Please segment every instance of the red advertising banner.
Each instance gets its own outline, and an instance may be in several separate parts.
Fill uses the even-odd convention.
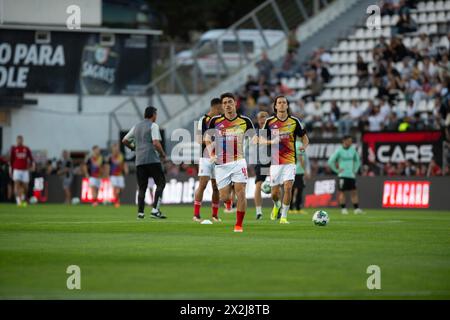
[[[383,190],[382,205],[385,208],[428,208],[430,204],[430,181],[385,181]]]
[[[115,202],[114,191],[113,193],[113,188],[109,179],[102,179],[100,187],[98,193],[98,202],[103,203],[103,202],[107,203],[111,203]],[[89,178],[83,178],[81,187],[81,202],[86,203],[93,201],[92,196],[91,188],[89,186]]]

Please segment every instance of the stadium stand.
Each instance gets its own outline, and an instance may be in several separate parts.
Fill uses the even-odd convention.
[[[379,126],[373,124],[380,123],[380,129],[390,130],[395,129],[403,122],[407,122],[411,129],[441,129],[448,124],[448,97],[450,66],[448,59],[449,41],[450,1],[417,2],[417,6],[396,8],[388,10],[383,7],[385,13],[382,17],[380,29],[369,29],[364,26],[358,26],[350,36],[338,40],[337,44],[328,50],[318,49],[307,63],[299,66],[291,62],[296,52],[290,51],[286,56],[280,71],[273,70],[279,76],[270,83],[250,78],[244,88],[238,91],[241,101],[241,111],[253,117],[259,109],[268,109],[266,95],[287,94],[293,103],[293,112],[303,119],[313,135],[320,136],[324,134],[323,130],[313,130],[329,123],[339,135],[348,134],[350,128],[354,134],[361,129],[376,130]],[[400,15],[408,16],[413,21],[417,22],[416,32],[405,32],[399,24]]]

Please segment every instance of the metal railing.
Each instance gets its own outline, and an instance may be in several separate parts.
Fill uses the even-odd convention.
[[[181,95],[184,106],[181,110],[188,108],[193,102],[193,97],[197,97],[208,92],[224,81],[259,59],[262,52],[270,51],[272,60],[281,58],[285,53],[291,39],[295,39],[295,32],[297,27],[314,16],[335,0],[267,0],[250,12],[227,29],[214,31],[202,38],[189,50],[176,54],[175,61],[169,67],[154,78],[146,87],[146,93],[162,112],[166,121],[179,112],[180,108],[173,110],[166,100],[164,95]],[[122,102],[118,108],[131,104],[135,107],[136,103],[134,97],[129,97],[126,101]],[[110,124],[115,123],[120,126],[112,112]],[[279,50],[271,50],[284,41],[285,45]]]

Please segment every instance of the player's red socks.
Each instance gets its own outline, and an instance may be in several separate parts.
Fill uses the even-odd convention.
[[[229,200],[224,202],[225,204],[226,211],[227,210],[231,210],[232,206],[232,200]]]
[[[213,201],[212,206],[212,216],[214,217],[218,217],[219,203],[220,202],[214,203]]]
[[[237,215],[236,226],[242,227],[243,222],[245,214],[245,211],[237,211]]]
[[[194,214],[196,217],[200,217],[201,201],[194,201]]]

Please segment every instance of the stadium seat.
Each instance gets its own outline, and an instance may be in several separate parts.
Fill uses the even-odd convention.
[[[399,19],[399,15],[394,15],[391,17],[390,26],[394,26],[398,23]]]
[[[325,89],[322,94],[319,98],[319,100],[330,100],[332,96],[332,90],[330,89]]]
[[[435,2],[433,1],[428,1],[426,4],[426,11],[434,11],[435,9]]]
[[[348,88],[346,88],[342,90],[340,94],[341,94],[341,100],[348,100],[350,95],[350,89]]]
[[[383,17],[382,15],[382,19],[381,23],[383,27],[391,25],[390,24],[390,16],[388,15],[384,15]]]
[[[436,23],[437,21],[437,16],[435,12],[432,12],[428,14],[427,19],[427,23]]]
[[[329,102],[324,102],[321,107],[323,113],[330,113],[331,109],[331,103]]]
[[[369,99],[369,89],[367,88],[362,88],[359,93],[359,99],[361,100],[365,100]]]
[[[339,105],[339,106],[341,113],[348,113],[350,110],[350,106],[351,106],[350,102],[346,101],[345,101]]]
[[[358,88],[354,88],[352,89],[351,90],[350,95],[350,99],[353,100],[357,100],[359,97],[359,92]]]
[[[375,98],[378,93],[378,89],[377,88],[373,88],[370,90],[369,97],[371,99],[375,99]]]
[[[433,111],[435,103],[435,101],[436,100],[432,99],[428,101],[427,106],[426,108],[428,112],[429,112]]]
[[[426,100],[422,100],[418,103],[417,107],[417,111],[420,112],[426,112],[427,110],[427,102]]]
[[[427,14],[425,13],[421,13],[418,18],[418,21],[416,21],[420,24],[428,23],[427,22]]]
[[[444,11],[440,11],[437,15],[436,20],[438,22],[444,22],[448,21],[446,19],[446,15]]]
[[[438,32],[438,25],[436,24],[431,24],[430,26],[429,24],[428,30],[428,34],[437,34]]]
[[[391,27],[385,27],[387,28],[383,28],[383,32],[382,35],[386,38],[390,38],[392,34],[391,31]]]
[[[420,12],[426,11],[426,3],[424,2],[419,2],[417,5],[417,10]]]
[[[435,4],[435,11],[439,11],[437,12],[445,10],[444,1],[440,0],[441,1],[436,1]]]
[[[352,75],[358,74],[357,73],[357,66],[356,64],[352,64],[349,66],[348,73]]]
[[[450,0],[448,0],[446,1],[444,6],[446,11],[450,11]]]

